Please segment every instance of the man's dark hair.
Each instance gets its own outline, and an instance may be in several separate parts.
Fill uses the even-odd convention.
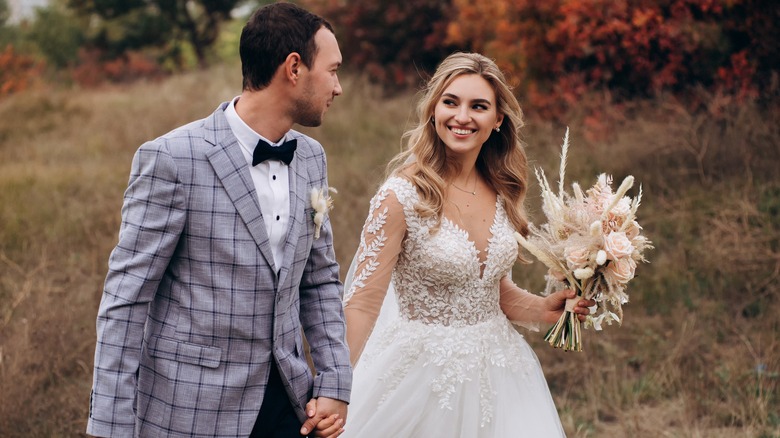
[[[243,89],[258,90],[266,87],[270,82],[274,74],[290,53],[296,52],[301,56],[302,64],[311,68],[317,49],[314,36],[320,28],[324,27],[333,32],[332,26],[325,19],[291,3],[273,3],[258,9],[249,20],[242,31],[239,50],[242,64]]]

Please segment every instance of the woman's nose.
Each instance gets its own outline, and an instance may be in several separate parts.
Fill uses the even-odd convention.
[[[464,106],[462,106],[458,108],[458,112],[456,113],[455,118],[456,122],[463,124],[465,124],[469,122],[470,118],[468,107]]]

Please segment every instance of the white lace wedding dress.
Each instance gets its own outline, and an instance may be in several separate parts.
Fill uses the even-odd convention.
[[[407,179],[394,177],[387,180],[373,199],[345,295],[345,311],[355,312],[349,322],[365,326],[371,334],[356,366],[348,419],[343,437],[401,438],[458,437],[561,437],[564,433],[537,357],[503,312],[505,294],[500,286],[516,260],[518,248],[501,200],[497,199],[484,262],[480,261],[479,252],[467,233],[445,217],[437,234],[429,232],[434,220],[421,218],[414,210],[419,195]],[[530,308],[536,297],[524,292],[513,291],[516,300],[507,302],[521,310]],[[384,297],[388,287],[394,290],[395,297]],[[372,333],[381,306],[382,315]],[[397,316],[386,318],[388,312]]]

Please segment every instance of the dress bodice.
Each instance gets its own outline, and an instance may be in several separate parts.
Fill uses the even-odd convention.
[[[497,197],[495,213],[490,230],[491,235],[482,264],[479,251],[467,232],[445,216],[438,231],[433,231],[435,218],[421,218],[414,207],[420,200],[411,182],[401,178],[390,178],[384,186],[385,190],[392,190],[403,207],[407,228],[407,233],[393,276],[401,315],[410,320],[453,326],[472,325],[499,314],[499,281],[511,268],[517,257],[517,244],[512,236],[514,231],[507,219],[501,199]]]

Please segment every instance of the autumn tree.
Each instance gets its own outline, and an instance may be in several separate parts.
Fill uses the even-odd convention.
[[[523,84],[522,92],[532,100],[534,105],[551,116],[562,113],[567,107],[583,105],[582,97],[594,91],[607,92],[612,102],[654,96],[661,92],[684,93],[697,86],[724,90],[742,95],[758,95],[758,90],[769,86],[780,65],[775,25],[780,17],[780,8],[773,0],[668,0],[661,2],[653,0],[485,0],[480,2],[454,0],[457,16],[448,25],[448,42],[468,49],[480,51],[493,58]]]
[[[0,99],[4,96],[26,90],[33,87],[36,81],[40,80],[43,64],[32,57],[31,56],[19,53],[15,50],[13,45],[9,44],[4,48],[0,50]]]

